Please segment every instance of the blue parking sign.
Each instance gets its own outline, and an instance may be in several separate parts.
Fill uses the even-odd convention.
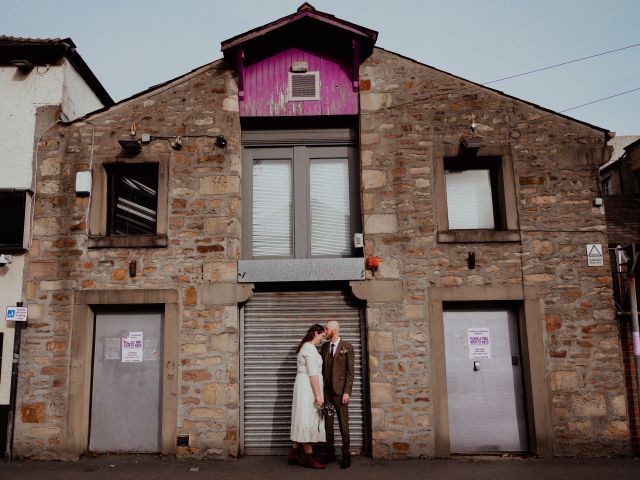
[[[8,306],[6,312],[5,320],[9,321],[20,322],[26,322],[27,318],[27,307]]]

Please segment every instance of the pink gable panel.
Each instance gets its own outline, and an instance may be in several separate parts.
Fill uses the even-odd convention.
[[[354,91],[351,78],[351,64],[346,60],[342,60],[294,48],[291,48],[244,68],[244,99],[240,101],[240,115],[246,117],[314,116],[323,115],[353,115],[358,113],[358,92]],[[294,61],[308,61],[308,72],[318,71],[320,79],[320,100],[288,101],[288,76],[291,66]]]

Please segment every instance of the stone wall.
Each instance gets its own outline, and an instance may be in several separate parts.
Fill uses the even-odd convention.
[[[612,301],[611,281],[606,254],[604,267],[587,267],[585,244],[598,242],[606,247],[604,211],[591,205],[598,191],[597,167],[603,160],[603,132],[377,48],[361,70],[361,148],[364,220],[366,244],[365,253],[381,257],[381,265],[375,279],[401,279],[404,286],[404,302],[387,304],[368,303],[367,316],[369,343],[374,456],[388,458],[434,454],[432,393],[425,307],[430,287],[454,287],[515,285],[536,286],[540,294],[548,384],[534,387],[550,390],[554,455],[599,455],[628,452],[628,432],[620,350]],[[437,199],[434,190],[434,164],[444,147],[459,145],[462,136],[467,135],[473,118],[486,144],[506,147],[512,157],[521,243],[437,243],[436,238]],[[466,262],[468,251],[476,252],[476,269],[469,269]]]
[[[220,458],[237,455],[239,415],[238,405],[239,349],[237,307],[213,306],[202,301],[201,286],[213,282],[236,282],[236,261],[240,256],[240,156],[237,90],[233,77],[220,61],[81,121],[51,129],[40,143],[33,247],[29,253],[25,289],[30,322],[23,336],[15,449],[16,455],[40,458],[66,458],[74,455],[65,449],[68,408],[71,325],[74,291],[101,289],[177,289],[181,303],[178,432],[191,434],[191,447],[180,450],[179,454]],[[164,248],[87,248],[87,218],[90,199],[75,197],[75,172],[89,169],[93,142],[93,159],[115,157],[122,151],[116,140],[128,137],[132,123],[136,124],[138,138],[142,132],[158,136],[184,136],[183,150],[173,150],[167,140],[155,140],[143,147],[143,153],[169,155],[169,246]],[[223,134],[229,143],[224,150],[215,146],[215,136]],[[137,276],[129,277],[129,262],[137,261]]]
[[[608,258],[603,267],[587,267],[585,243],[606,243],[604,211],[591,205],[597,190],[597,166],[604,158],[603,132],[377,48],[361,68],[361,184],[366,253],[382,258],[375,280],[395,279],[403,282],[403,302],[368,302],[367,313],[373,452],[375,458],[434,456],[432,365],[426,316],[430,287],[535,286],[538,290],[545,350],[546,383],[534,387],[547,390],[551,401],[553,455],[597,455],[628,452],[629,437],[619,341],[614,316]],[[30,321],[23,338],[15,453],[30,457],[65,458],[72,456],[65,448],[68,406],[71,323],[75,290],[176,289],[180,299],[180,355],[177,432],[191,434],[191,446],[178,448],[178,455],[221,458],[239,453],[239,347],[237,302],[232,293],[219,301],[214,285],[236,283],[241,241],[240,138],[237,91],[232,73],[219,61],[81,121],[51,129],[40,144],[33,248],[29,251],[25,289]],[[186,138],[182,151],[172,150],[165,139],[143,146],[145,154],[169,155],[168,244],[166,248],[89,248],[86,231],[89,199],[74,196],[75,172],[89,168],[92,141],[95,159],[119,155],[119,138],[126,138],[133,122],[139,133]],[[485,142],[508,149],[513,161],[520,241],[504,243],[438,243],[434,166],[444,148],[459,145],[461,135],[468,134],[472,115]],[[228,140],[227,149],[220,150],[212,137],[223,133]],[[469,250],[476,253],[476,269],[468,269],[466,261]],[[138,275],[130,278],[127,266],[135,259]]]

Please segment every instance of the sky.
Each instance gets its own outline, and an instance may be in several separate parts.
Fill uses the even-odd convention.
[[[316,0],[310,2],[316,9],[379,32],[377,46],[478,83],[484,83],[508,76],[640,43],[640,0],[396,0]],[[303,0],[178,0],[0,0],[0,35],[42,38],[72,38],[80,54],[113,98],[119,101],[155,85],[169,80],[221,57],[220,42],[294,12]],[[552,110],[560,111],[634,89],[639,90],[604,101],[566,112],[570,116],[624,135],[640,134],[640,50],[638,46],[553,69],[491,84],[493,88]]]

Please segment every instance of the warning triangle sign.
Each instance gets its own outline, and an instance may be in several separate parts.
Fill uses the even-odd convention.
[[[590,247],[588,250],[588,256],[602,256],[602,249],[601,245],[597,244],[592,244],[588,246]]]

